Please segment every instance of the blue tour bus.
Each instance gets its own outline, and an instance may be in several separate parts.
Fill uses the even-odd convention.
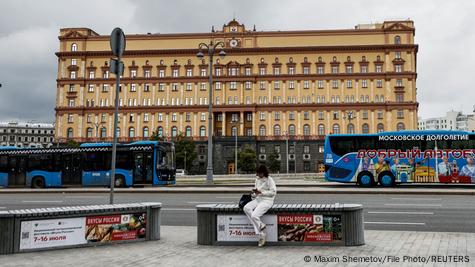
[[[392,186],[398,183],[475,183],[475,133],[463,131],[452,131],[432,130],[430,131],[409,131],[383,132],[375,134],[330,134],[325,138],[324,151],[325,177],[328,181],[351,183],[355,183],[361,186],[371,187],[378,184],[382,186]]]
[[[32,148],[0,147],[0,187],[28,187],[37,188],[71,186],[110,186],[112,143],[84,143],[78,148]],[[141,141],[128,144],[117,144],[115,187],[128,187],[139,184],[166,185],[175,183],[175,155],[174,144],[169,142],[147,141]]]

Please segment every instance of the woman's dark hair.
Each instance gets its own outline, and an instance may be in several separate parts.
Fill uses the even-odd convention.
[[[257,167],[256,173],[257,175],[259,174],[263,174],[264,177],[268,177],[269,175],[269,171],[265,165],[259,165],[258,169]]]

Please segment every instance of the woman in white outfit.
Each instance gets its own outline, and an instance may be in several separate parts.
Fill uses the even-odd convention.
[[[264,165],[260,165],[257,170],[256,173],[257,176],[255,182],[255,186],[252,191],[253,200],[244,206],[244,211],[247,216],[253,225],[255,232],[259,237],[258,246],[264,246],[266,239],[266,231],[265,233],[266,226],[261,220],[262,215],[263,215],[272,207],[276,193],[276,186],[274,181],[269,175],[269,171]]]

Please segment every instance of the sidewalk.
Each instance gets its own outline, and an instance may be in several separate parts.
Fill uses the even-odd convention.
[[[475,266],[475,233],[404,232],[400,231],[381,231],[365,230],[366,245],[357,247],[338,247],[310,246],[306,247],[286,246],[253,247],[249,246],[199,246],[196,242],[196,227],[162,226],[162,239],[157,241],[123,244],[85,248],[17,254],[5,256],[0,256],[0,266],[134,266],[204,266],[235,266],[239,267],[250,266],[340,266]],[[456,263],[448,257],[431,258],[431,256],[461,256],[470,263]],[[387,263],[390,256],[399,257],[399,263]],[[339,260],[339,262],[325,263],[314,261],[320,256],[319,260]],[[361,262],[365,260],[371,261],[375,261],[379,259],[387,261],[383,264],[377,263]],[[425,264],[419,262],[424,257],[429,258],[429,262]],[[350,258],[359,262],[344,262]],[[310,256],[310,263],[304,260],[306,256]],[[435,259],[441,263],[434,263]]]

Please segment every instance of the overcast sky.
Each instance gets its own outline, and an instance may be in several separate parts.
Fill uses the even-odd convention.
[[[350,1],[336,0],[330,1],[264,0],[188,0],[159,1],[155,0],[96,0],[92,1],[46,0],[1,0],[0,5],[0,84],[0,121],[17,120],[53,121],[56,89],[57,61],[55,54],[59,47],[59,29],[67,27],[88,27],[101,34],[109,34],[113,28],[119,26],[128,34],[154,32],[168,33],[181,32],[208,32],[214,24],[218,29],[235,15],[238,20],[249,28],[255,24],[258,30],[349,29],[360,23],[381,22],[385,20],[410,18],[415,21],[416,33],[415,39],[419,47],[417,62],[417,81],[419,108],[419,116],[424,118],[444,115],[446,111],[453,109],[471,113],[475,102],[475,87],[470,84],[470,77],[475,74],[475,35],[472,27],[475,23],[475,0],[457,1],[404,0],[392,1],[370,0]]]

